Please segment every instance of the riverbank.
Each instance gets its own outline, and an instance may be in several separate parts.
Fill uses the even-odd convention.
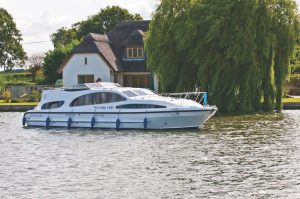
[[[300,103],[284,103],[283,106],[283,110],[300,110]]]
[[[35,106],[37,106],[38,102],[29,102],[25,103],[0,103],[0,112],[23,112],[34,109]]]

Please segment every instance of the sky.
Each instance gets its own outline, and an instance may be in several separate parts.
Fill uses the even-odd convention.
[[[97,13],[103,8],[107,6],[117,5],[123,8],[128,9],[130,13],[138,13],[142,15],[144,19],[151,19],[151,14],[159,4],[159,0],[0,0],[0,6],[8,11],[12,16],[23,36],[23,40],[22,43],[24,48],[28,55],[45,52],[53,48],[50,39],[50,35],[58,29],[62,27],[71,27],[72,24],[87,19],[87,17]],[[28,43],[39,42],[44,40],[45,42],[30,44]],[[296,0],[298,5],[300,5],[300,0]]]
[[[61,27],[71,27],[72,24],[87,19],[87,17],[96,14],[104,7],[115,5],[128,9],[130,13],[139,13],[145,19],[151,19],[151,15],[159,3],[159,0],[72,0],[0,0],[0,7],[6,9],[13,17],[18,29],[21,31],[23,38],[22,44],[28,55],[46,52],[50,49],[53,49],[49,36]],[[41,41],[46,41],[41,43],[27,44],[34,42],[40,42]]]

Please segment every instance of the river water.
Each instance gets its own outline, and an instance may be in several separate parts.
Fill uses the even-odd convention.
[[[300,198],[300,111],[284,111],[284,114],[240,116],[214,117],[200,130],[164,131],[121,131],[107,130],[63,129],[25,128],[21,126],[22,113],[0,113],[0,198],[130,198],[296,198]]]

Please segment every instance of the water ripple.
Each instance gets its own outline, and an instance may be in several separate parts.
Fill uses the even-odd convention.
[[[212,119],[200,130],[160,131],[116,131],[112,130],[66,129],[22,128],[21,123],[22,113],[0,113],[0,198],[169,198],[300,198],[300,111],[285,111],[284,113],[271,115],[263,114],[227,117],[216,117]]]

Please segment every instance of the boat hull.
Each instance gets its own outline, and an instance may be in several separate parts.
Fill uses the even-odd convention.
[[[91,128],[114,129],[169,129],[192,128],[198,128],[214,115],[217,110],[216,108],[209,108],[211,109],[193,110],[181,110],[149,112],[75,112],[45,112],[33,111],[25,113],[24,118],[24,125],[50,128],[53,127],[80,128]]]

